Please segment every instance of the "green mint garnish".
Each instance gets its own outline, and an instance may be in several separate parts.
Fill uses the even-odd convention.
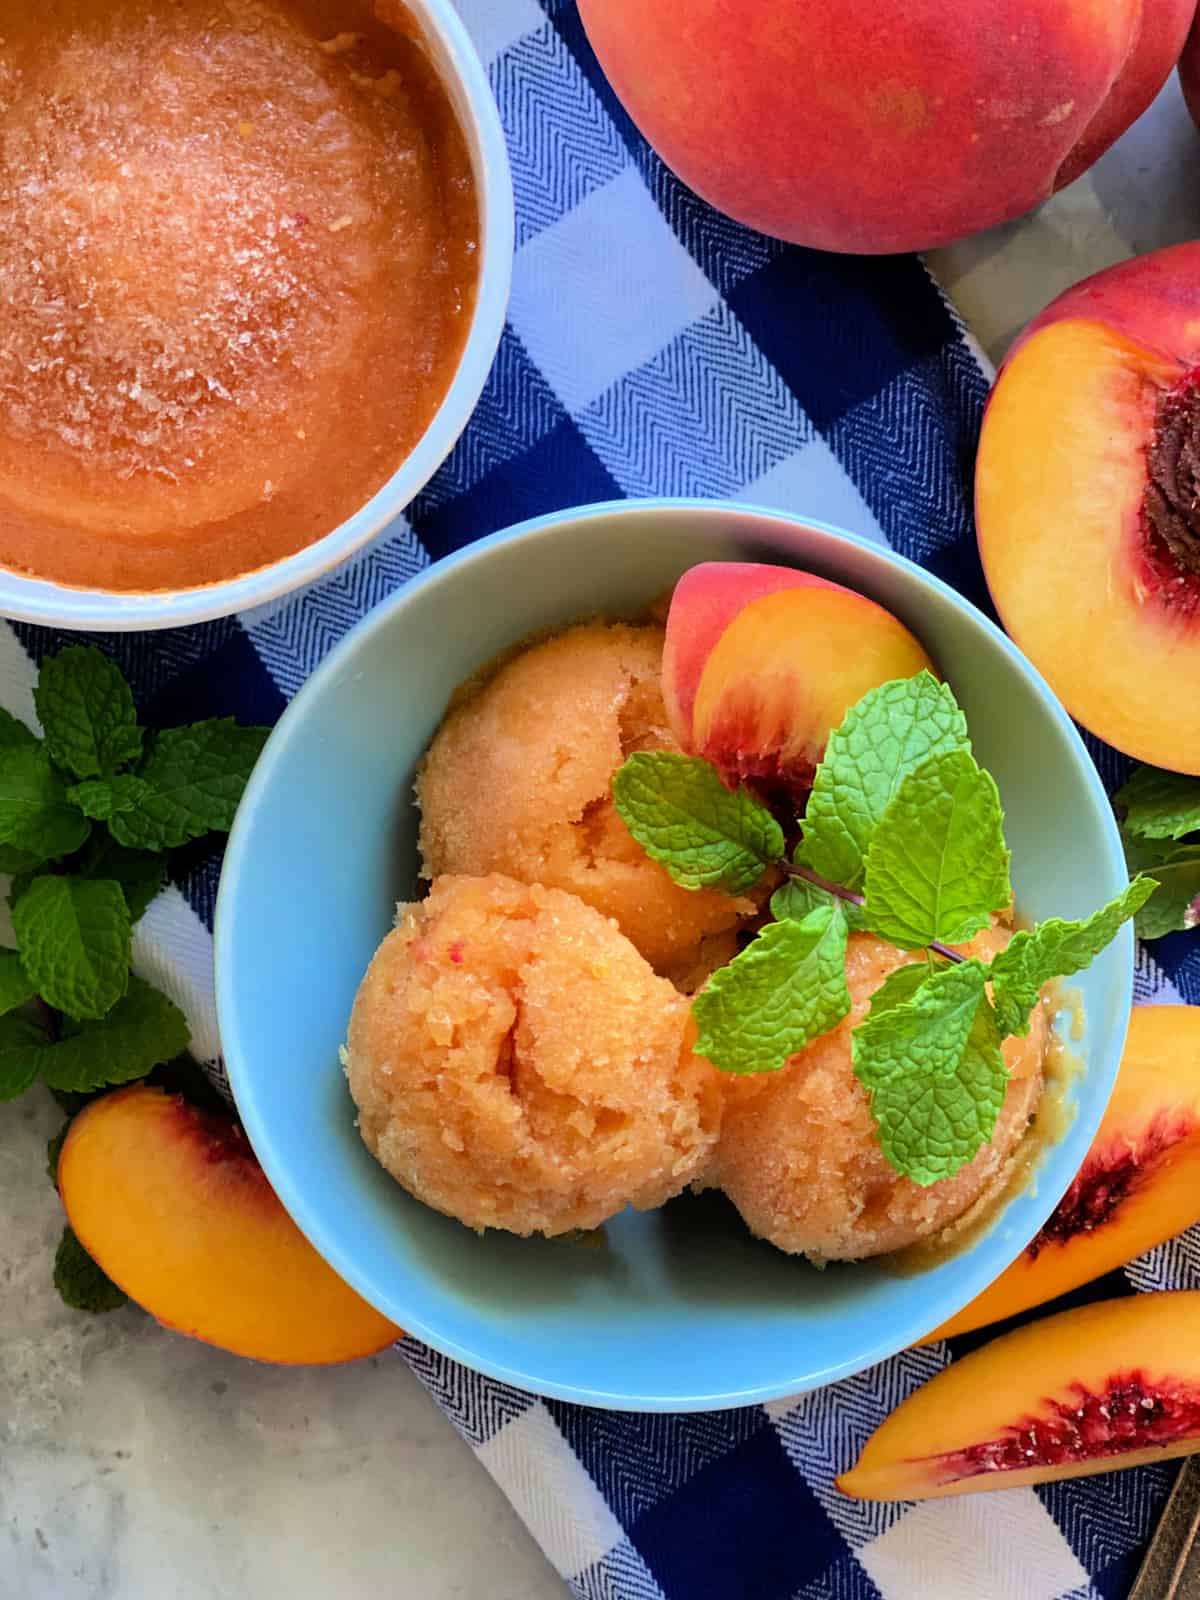
[[[866,926],[863,908],[855,902],[838,898],[831,892],[803,878],[794,877],[787,880],[772,896],[770,903],[771,914],[777,920],[803,921],[810,912],[820,906],[839,906],[850,931],[859,931]]]
[[[186,1018],[170,999],[130,973],[131,930],[167,879],[168,850],[208,832],[227,830],[268,731],[220,719],[146,736],[138,723],[132,695],[117,665],[94,648],[71,646],[44,661],[34,699],[45,738],[0,710],[0,872],[11,876],[8,896],[17,949],[0,951],[0,1100],[15,1098],[41,1079],[71,1116],[99,1091],[146,1076],[181,1056],[191,1042]],[[67,1303],[88,1310],[107,1310],[125,1301],[67,1229],[56,1260],[55,1281]],[[49,1170],[54,1178],[62,1135],[48,1149]]]
[[[80,1093],[104,1086],[131,1082],[147,1075],[152,1069],[188,1049],[190,1031],[182,1012],[159,990],[131,975],[127,992],[103,1019],[79,1024],[67,1023],[61,1040],[47,1043],[44,1034],[30,1051],[34,1072],[55,1090]]]
[[[250,774],[266,740],[268,729],[240,727],[229,718],[209,720],[187,727],[166,730],[153,737],[148,755],[136,773],[146,788],[133,810],[114,810],[108,822],[113,838],[128,847],[146,850],[171,849],[213,831],[229,831]]]
[[[1200,778],[1140,766],[1114,798],[1115,805],[1124,811],[1124,831],[1135,838],[1150,840],[1166,839],[1177,840],[1200,829]]]
[[[949,1071],[896,1072],[870,1091],[872,1111],[882,1151],[893,1168],[923,1187],[954,1175],[992,1138],[1007,1089],[1008,1075],[1000,1048],[1000,1034],[985,996],[979,1002],[966,1040]],[[921,991],[924,995],[936,980],[930,979]],[[944,969],[956,973],[964,968]]]
[[[46,875],[36,877],[12,907],[12,920],[22,964],[46,1003],[74,1018],[88,1020],[103,1018],[125,993],[130,975],[131,925],[128,905],[120,885],[112,881]]]
[[[145,805],[153,792],[147,782],[137,775],[126,773],[107,778],[88,779],[74,785],[67,790],[67,798],[89,818],[108,822],[116,814],[137,810]]]
[[[1136,915],[1135,929],[1140,938],[1153,939],[1200,925],[1200,779],[1147,767],[1137,768],[1113,801],[1123,814],[1122,839],[1131,873],[1145,873],[1158,887]]]
[[[20,957],[15,950],[0,949],[0,1015],[6,1014],[29,1002],[36,993],[36,986],[25,971]]]
[[[742,1074],[775,1069],[804,1046],[837,1024],[851,1009],[845,974],[847,926],[838,906],[828,905],[815,908],[802,922],[787,920],[770,923],[749,947],[716,973],[694,1001],[693,1010],[699,1033],[696,1050],[723,1070]]]
[[[93,1313],[101,1313],[118,1309],[127,1303],[127,1296],[108,1277],[84,1248],[70,1227],[66,1227],[57,1249],[53,1275],[55,1286],[64,1302],[72,1308]]]
[[[866,857],[866,911],[869,928],[901,949],[923,949],[936,940],[951,944],[967,941],[989,924],[990,913],[1007,909],[1011,901],[1008,852],[1003,837],[1003,813],[994,781],[964,748],[937,754],[904,777],[872,834]]]
[[[0,749],[0,843],[22,852],[21,864],[26,867],[69,854],[82,846],[90,831],[90,824],[68,800],[64,780],[54,768],[45,747],[40,744],[21,744]]]
[[[1030,1014],[1044,985],[1053,978],[1070,976],[1086,967],[1111,941],[1121,926],[1154,894],[1155,884],[1144,877],[1135,879],[1122,894],[1087,918],[1075,921],[1049,919],[1032,930],[1017,931],[1007,947],[993,958],[990,969],[993,997],[1005,1035],[1027,1035]]]
[[[966,721],[950,690],[926,669],[912,678],[888,682],[870,691],[848,711],[840,726],[831,733],[822,762],[818,766],[804,819],[803,860],[823,877],[855,889],[861,881],[868,844],[904,778],[934,756],[969,748]]]
[[[81,779],[110,774],[137,761],[142,751],[142,737],[130,689],[118,666],[96,649],[74,645],[43,661],[34,698],[49,755],[59,768]]]
[[[1045,983],[1087,966],[1156,890],[1152,878],[1139,878],[1109,906],[1076,923],[1055,919],[1019,934],[989,967],[956,951],[1011,905],[1010,865],[997,786],[972,756],[965,721],[948,687],[927,672],[870,690],[831,735],[803,818],[794,864],[785,860],[785,832],[747,789],[730,791],[706,762],[648,751],[631,757],[613,779],[616,805],[635,839],[683,886],[747,891],[771,868],[787,876],[770,901],[774,920],[728,965],[718,970],[692,1002],[699,1033],[696,1050],[726,1072],[775,1071],[850,1011],[845,969],[847,932],[865,928],[921,958],[895,970],[873,995],[868,1014],[850,1036],[854,1070],[869,1094],[882,1151],[896,1170],[925,1186],[954,1174],[992,1137],[1008,1080],[1000,1044],[1006,1036],[1025,1033]],[[1200,848],[1187,864],[1200,870]]]
[[[737,895],[754,886],[784,850],[784,833],[767,808],[754,799],[746,789],[729,790],[708,762],[675,754],[642,752],[629,757],[615,776],[612,789],[617,810],[633,836],[651,858],[664,866],[678,884],[690,889],[715,888]]]

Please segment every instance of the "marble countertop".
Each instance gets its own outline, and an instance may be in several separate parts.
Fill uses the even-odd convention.
[[[270,1597],[419,1600],[561,1600],[566,1591],[510,1508],[397,1356],[389,1354],[342,1369],[295,1370],[259,1367],[165,1331],[133,1308],[94,1318],[64,1308],[49,1279],[62,1214],[45,1172],[45,1143],[60,1121],[52,1101],[39,1090],[0,1110],[0,1467],[0,1595],[5,1600],[266,1600]],[[1086,176],[1034,216],[933,255],[931,263],[994,360],[1022,324],[1066,284],[1130,254],[1200,235],[1200,146],[1173,80],[1149,114]]]

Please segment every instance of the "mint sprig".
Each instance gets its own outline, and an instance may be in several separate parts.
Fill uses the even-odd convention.
[[[747,788],[728,789],[704,761],[648,751],[631,757],[614,778],[615,805],[634,838],[683,886],[749,890],[771,867],[788,875],[770,902],[774,918],[734,960],[716,972],[692,1003],[699,1032],[696,1049],[723,1070],[740,1073],[774,1071],[849,1013],[844,956],[850,927],[867,929],[922,959],[904,964],[880,987],[850,1040],[854,1069],[868,1094],[881,1148],[894,1169],[926,1186],[958,1172],[992,1136],[1008,1082],[1000,1046],[1005,1036],[1024,1033],[1045,985],[1088,964],[1157,890],[1154,880],[1140,876],[1113,902],[1079,922],[1054,919],[1018,934],[990,966],[957,951],[1012,903],[1000,794],[971,754],[966,722],[949,688],[926,672],[870,690],[830,736],[803,818],[794,862],[784,858],[785,832],[768,808]]]
[[[144,1077],[186,1052],[191,1038],[184,1014],[168,997],[130,972],[133,927],[167,880],[171,849],[229,826],[268,731],[220,719],[150,733],[141,727],[130,688],[115,662],[93,647],[70,646],[43,661],[34,700],[42,728],[41,736],[7,712],[0,712],[0,871],[12,875],[8,895],[16,948],[0,951],[0,1100],[15,1098],[40,1080],[69,1105],[100,1090]],[[55,1281],[88,1282],[69,1303],[110,1303],[112,1290],[89,1274],[80,1246],[65,1241]]]
[[[628,758],[614,777],[613,790],[618,811],[649,857],[667,866],[676,882],[689,889],[714,888],[736,895],[758,883],[768,865],[783,853],[785,836],[772,814],[744,789],[730,791],[709,762],[672,753],[639,752]]]
[[[848,1012],[851,1004],[845,976],[847,925],[838,905],[825,905],[812,910],[802,921],[784,920],[769,924],[749,947],[716,973],[694,1001],[693,1012],[699,1031],[696,1050],[723,1070],[739,1074],[769,1070],[836,1025]]]
[[[1153,896],[1137,911],[1134,929],[1142,939],[1155,939],[1200,925],[1200,778],[1143,766],[1136,769],[1113,799],[1120,815],[1124,848],[1131,872],[1142,872],[1157,885]]]

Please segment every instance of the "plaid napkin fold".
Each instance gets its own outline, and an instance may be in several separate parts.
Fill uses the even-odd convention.
[[[147,722],[167,724],[213,714],[272,722],[327,650],[370,607],[447,551],[522,518],[583,502],[659,493],[735,497],[832,521],[889,544],[988,606],[969,514],[971,465],[989,374],[974,344],[917,259],[843,259],[790,248],[747,231],[708,209],[663,168],[630,124],[596,66],[572,4],[526,0],[459,0],[489,70],[508,134],[517,194],[517,250],[510,320],[477,414],[442,472],[378,544],[305,593],[204,628],[101,640],[129,674]],[[914,1351],[815,1395],[731,1412],[677,1417],[613,1414],[534,1399],[407,1341],[401,1352],[514,1504],[573,1593],[591,1600],[1017,1600],[1124,1596],[1172,1472],[1158,1466],[1046,1487],[908,1506],[859,1505],[839,1497],[831,1481],[893,1405],[975,1339]],[[211,982],[211,925],[219,859],[198,848],[137,928],[135,963],[187,1010],[200,1054],[219,1058]],[[1200,945],[1180,935],[1138,955],[1139,1002],[1200,1002]],[[0,702],[30,721],[36,662],[65,641],[53,631],[0,623]],[[1184,1236],[1097,1285],[1096,1296],[1200,1283],[1200,1237]],[[1128,770],[1122,757],[1091,746],[1110,787]]]

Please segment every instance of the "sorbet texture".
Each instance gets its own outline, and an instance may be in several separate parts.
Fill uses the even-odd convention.
[[[568,890],[615,921],[653,967],[687,982],[735,954],[732,932],[756,908],[750,899],[682,888],[634,842],[616,811],[611,794],[612,777],[627,756],[638,750],[674,750],[661,695],[662,629],[595,623],[574,628],[511,659],[475,694],[448,716],[430,747],[416,782],[422,817],[420,844],[426,876],[501,872],[522,881]]]
[[[954,1222],[1001,1179],[1036,1110],[1041,1090],[1048,1024],[1040,1006],[1035,1012],[1029,1037],[1007,1039],[1002,1050],[1012,1078],[992,1140],[954,1176],[924,1188],[894,1171],[879,1146],[866,1091],[853,1073],[850,1032],[866,1015],[871,995],[892,971],[912,958],[871,935],[853,935],[849,942],[846,973],[853,1007],[847,1017],[774,1074],[726,1081],[724,1119],[720,1143],[705,1180],[725,1191],[753,1232],[785,1251],[823,1259],[859,1259],[893,1251],[936,1234]],[[989,960],[1011,937],[998,927],[980,935],[968,951]]]
[[[397,927],[381,944],[358,992],[349,1028],[346,1069],[364,1141],[383,1166],[415,1197],[477,1229],[496,1226],[522,1235],[594,1228],[630,1203],[642,1210],[659,1206],[697,1177],[715,1146],[721,1115],[721,1088],[717,1072],[693,1053],[689,1004],[644,959],[611,922],[573,895],[497,875],[437,878],[426,901],[401,908]]]

